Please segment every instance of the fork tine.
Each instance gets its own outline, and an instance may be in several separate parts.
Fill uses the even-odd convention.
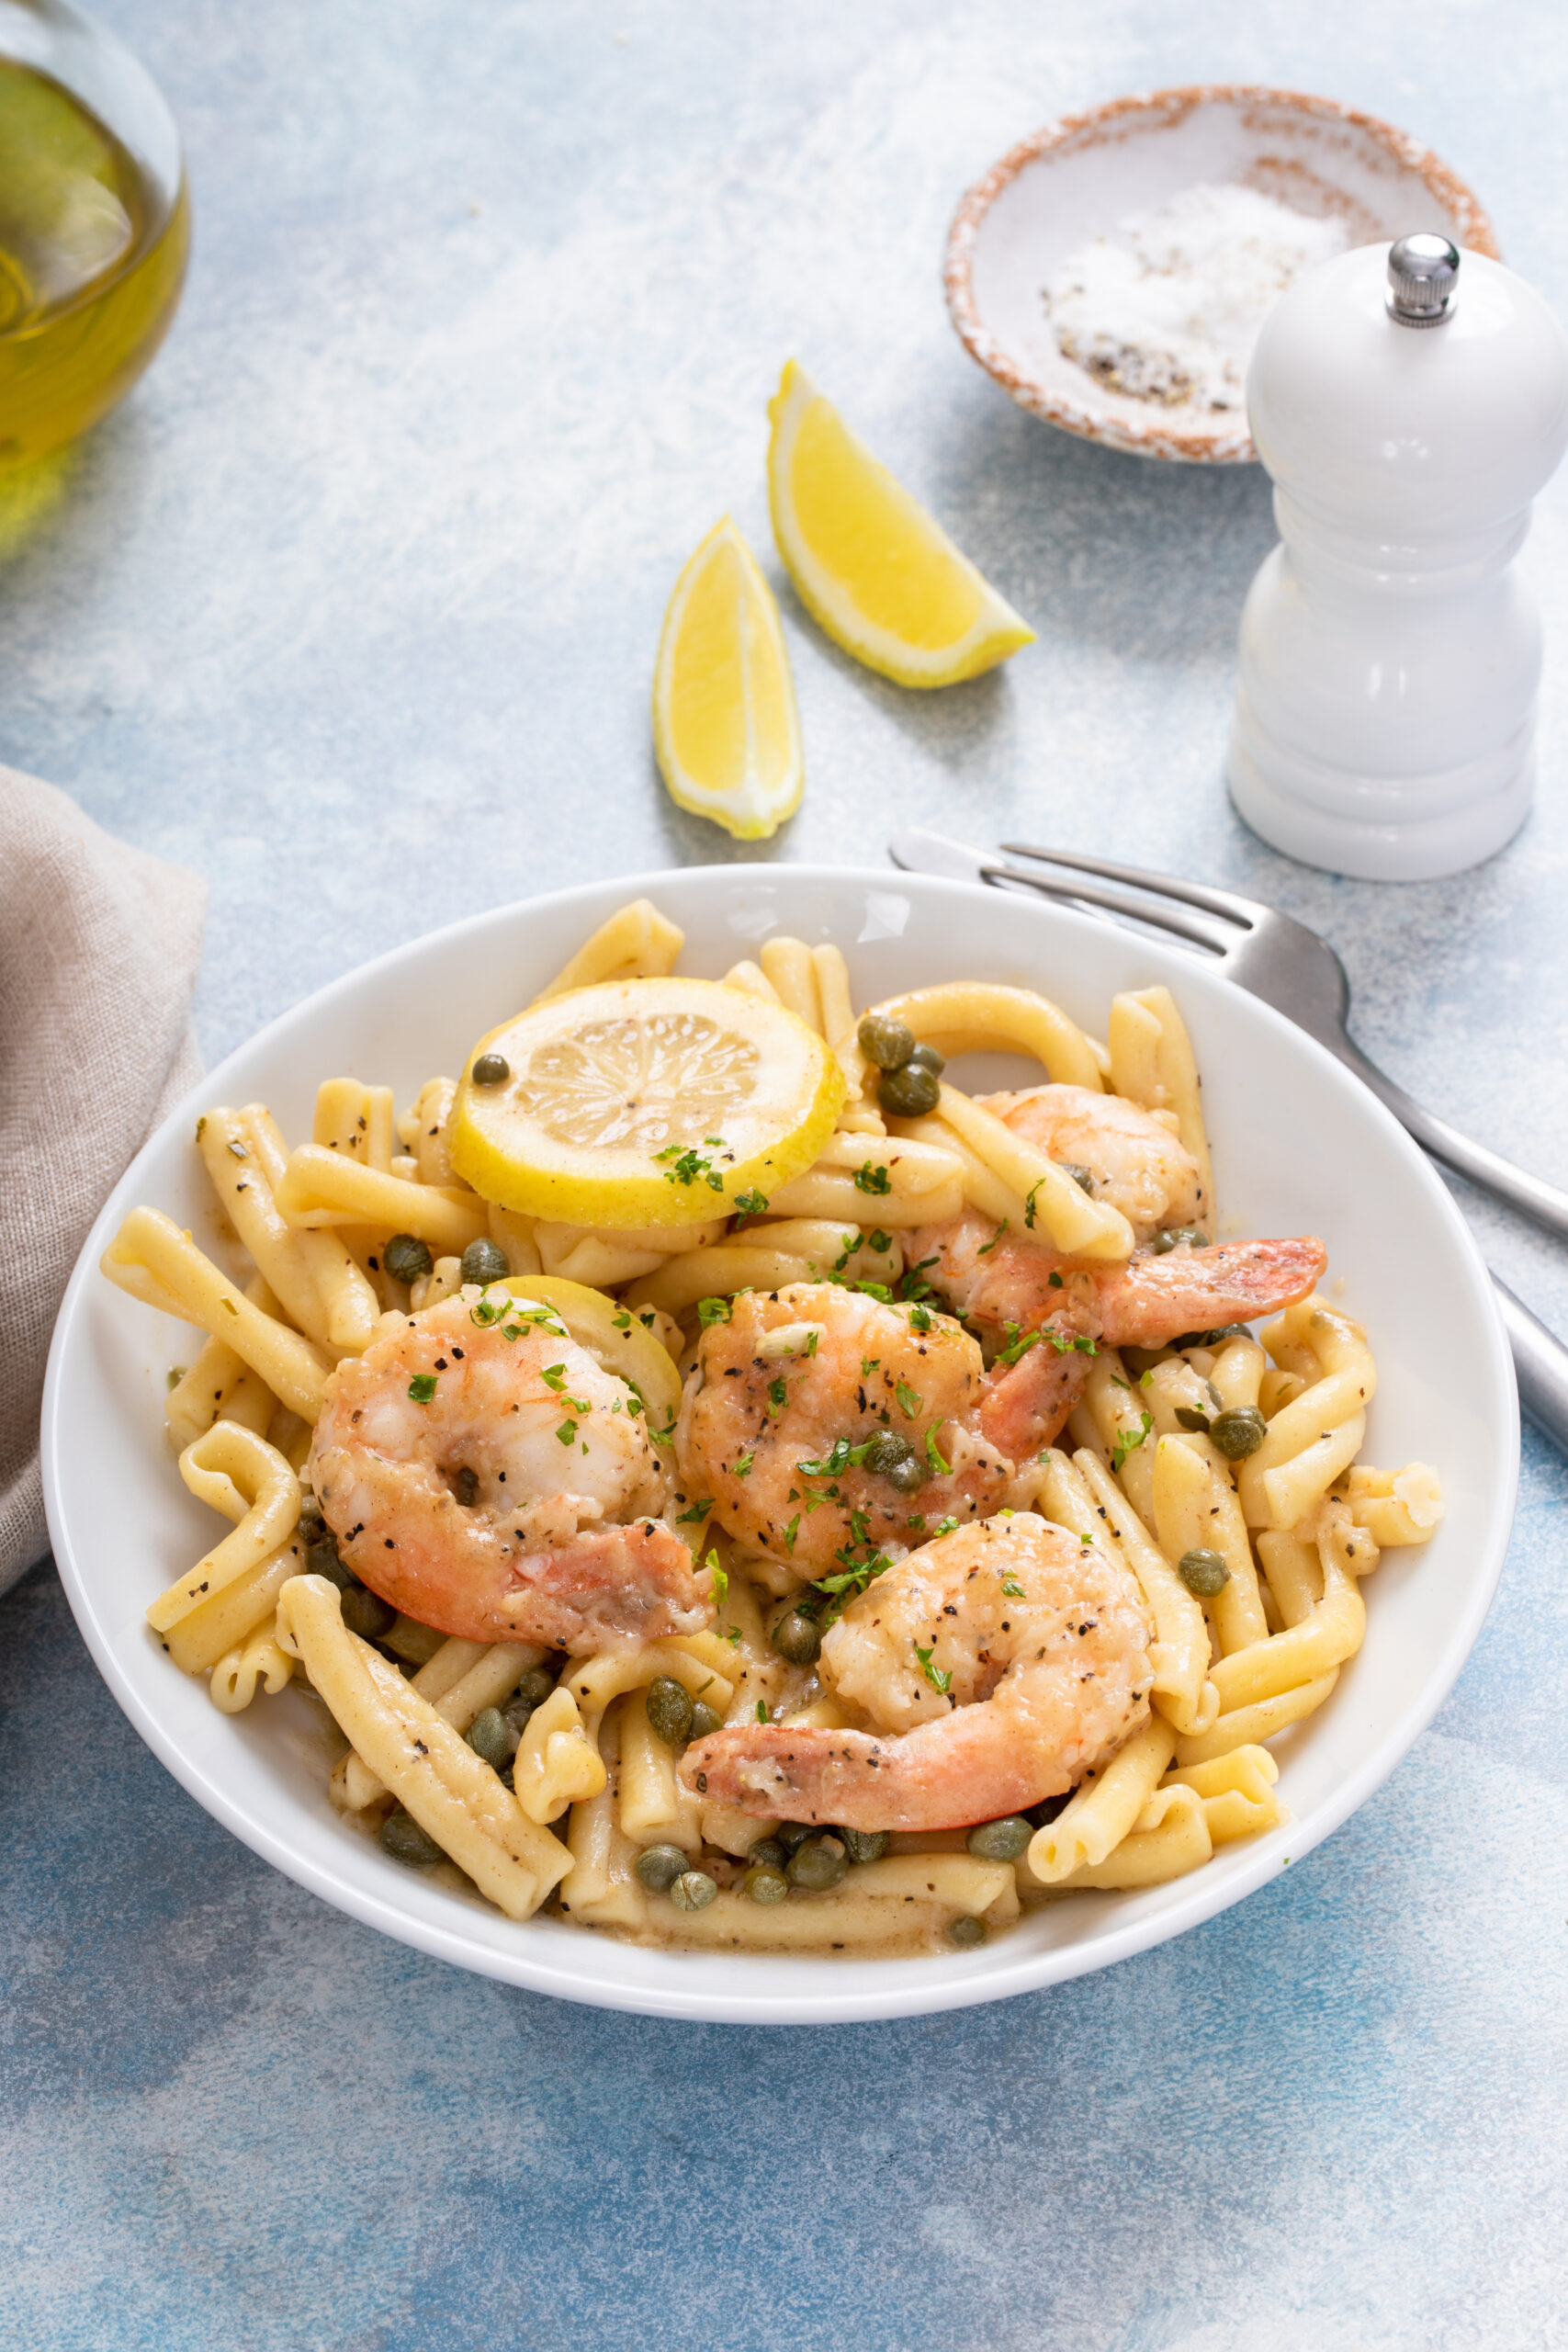
[[[1037,859],[1177,899],[1252,929],[1270,912],[1269,909],[1242,896],[1165,875],[1078,854],[1009,842],[999,844],[1006,854]]]
[[[1089,883],[1023,873],[1014,867],[987,864],[980,868],[983,880],[995,884],[1010,884],[1074,904],[1083,904],[1121,916],[1127,916],[1225,956],[1238,944],[1234,933],[1222,933],[1215,926],[1202,924],[1157,903],[1137,900],[1125,892],[1109,890]]]

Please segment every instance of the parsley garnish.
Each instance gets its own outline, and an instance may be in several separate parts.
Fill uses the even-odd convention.
[[[818,1330],[813,1327],[808,1335],[805,1354],[807,1359],[817,1356],[819,1335]]]
[[[793,1556],[799,1523],[799,1514],[796,1514],[788,1524],[784,1534],[784,1548]]]
[[[731,1205],[736,1216],[740,1223],[761,1216],[769,1206],[768,1196],[754,1189],[737,1196]]]
[[[934,1424],[926,1433],[924,1441],[924,1449],[928,1464],[937,1473],[943,1476],[950,1475],[952,1465],[942,1458],[937,1444],[936,1432],[938,1425]]]
[[[1091,1357],[1098,1352],[1096,1341],[1086,1335],[1064,1335],[1047,1326],[1042,1335],[1048,1340],[1059,1356],[1076,1351]]]
[[[700,1179],[713,1191],[723,1192],[724,1178],[703,1153],[694,1148],[683,1148],[678,1145],[671,1145],[654,1156],[659,1162],[672,1161],[674,1165],[665,1170],[665,1182],[690,1187]],[[723,1137],[708,1137],[704,1139],[708,1145],[723,1148]]]
[[[577,1424],[574,1420],[569,1419],[558,1425],[555,1432],[558,1442],[569,1447],[577,1437]]]
[[[891,1236],[878,1227],[868,1237],[866,1245],[874,1253],[886,1255],[891,1249],[892,1245]]]
[[[722,1611],[727,1602],[728,1587],[728,1572],[720,1565],[716,1551],[709,1551],[705,1565],[710,1572],[712,1595],[716,1608]]]
[[[556,1394],[563,1394],[565,1387],[566,1369],[563,1363],[541,1369],[540,1376],[547,1387]],[[591,1408],[590,1401],[566,1396],[563,1401],[577,1414],[586,1416]]]
[[[754,1464],[754,1448],[737,1459],[734,1468],[734,1475],[739,1477],[744,1477],[749,1476]]]
[[[817,1590],[837,1598],[863,1592],[874,1579],[884,1573],[893,1563],[879,1550],[864,1562],[847,1566],[841,1574],[819,1578],[817,1582]],[[851,1547],[846,1546],[833,1555],[841,1560]]]
[[[938,1255],[934,1254],[905,1271],[900,1285],[900,1295],[905,1302],[919,1301],[934,1295],[931,1286],[921,1279],[926,1269],[940,1262]]]
[[[713,1500],[705,1498],[697,1499],[692,1507],[678,1516],[675,1524],[700,1523],[711,1514],[714,1507]]]
[[[960,1525],[957,1516],[949,1515],[941,1519],[931,1532],[933,1540],[940,1538],[954,1531]]]
[[[835,1441],[829,1453],[816,1461],[798,1460],[795,1466],[798,1474],[807,1478],[835,1479],[847,1468],[862,1464],[878,1438],[874,1437],[854,1446],[846,1437]]]
[[[1038,1330],[1020,1336],[1019,1327],[1016,1322],[1008,1322],[1005,1327],[1010,1344],[996,1356],[995,1363],[1004,1367],[1010,1367],[1018,1363],[1028,1351],[1038,1343],[1041,1335]]]
[[[414,1375],[410,1384],[407,1393],[412,1400],[423,1404],[427,1404],[433,1400],[436,1393],[437,1378],[434,1374],[423,1374]]]
[[[867,1379],[878,1366],[881,1360],[870,1357],[863,1357],[861,1363],[861,1377],[863,1381]]]
[[[732,1318],[734,1299],[716,1296],[699,1300],[697,1308],[700,1325],[705,1330],[716,1325],[728,1323]]]
[[[928,1308],[918,1302],[911,1306],[909,1320],[910,1329],[920,1334],[928,1334],[933,1329],[933,1319]]]
[[[900,1410],[910,1419],[917,1418],[921,1408],[921,1398],[906,1381],[900,1380],[897,1383],[895,1393]]]
[[[1040,1179],[1026,1195],[1025,1207],[1025,1227],[1032,1230],[1035,1223],[1035,1196],[1044,1179]]]
[[[784,1408],[787,1400],[787,1387],[785,1380],[781,1376],[771,1383],[767,1391],[768,1401],[767,1410],[769,1419],[775,1419]]]
[[[977,1250],[976,1255],[980,1256],[989,1254],[994,1250],[1009,1228],[1010,1220],[1004,1218],[991,1240]]]
[[[630,1329],[631,1317],[627,1309],[621,1307],[616,1309],[612,1318],[614,1327],[619,1330],[625,1331]]]
[[[1145,1409],[1140,1416],[1140,1425],[1135,1432],[1124,1428],[1119,1431],[1112,1452],[1112,1470],[1119,1473],[1129,1454],[1142,1446],[1153,1427],[1153,1415]]]
[[[1059,1289],[1064,1287],[1063,1279],[1059,1272],[1053,1270],[1048,1276],[1048,1286]]]
[[[950,1692],[953,1677],[951,1671],[935,1668],[931,1663],[934,1645],[925,1647],[915,1645],[915,1653],[919,1662],[921,1673],[931,1688],[944,1696]]]
[[[769,1717],[769,1713],[766,1702],[762,1700],[759,1700],[756,1704],[756,1718],[759,1724],[767,1724]]]
[[[891,1181],[888,1168],[885,1165],[874,1165],[869,1159],[854,1173],[853,1181],[857,1188],[865,1195],[887,1195],[891,1190]]]
[[[1010,1577],[1003,1580],[1001,1590],[1005,1598],[1021,1599],[1026,1597],[1023,1588]]]

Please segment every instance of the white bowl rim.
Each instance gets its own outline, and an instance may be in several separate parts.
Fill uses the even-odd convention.
[[[373,1891],[347,1883],[289,1848],[288,1841],[197,1765],[123,1674],[69,1538],[59,1426],[72,1340],[104,1248],[137,1194],[143,1162],[252,1057],[286,1029],[367,989],[406,961],[531,913],[616,894],[628,899],[690,880],[808,891],[813,883],[970,902],[985,886],[879,868],[786,864],[765,867],[694,866],[612,877],[496,906],[412,939],[344,974],[277,1014],[200,1078],[148,1137],[107,1200],[83,1246],[57,1316],[47,1369],[40,1427],[40,1462],[48,1521],[61,1580],[88,1649],[118,1704],[146,1744],[200,1805],[263,1859],[329,1904],[402,1943],[471,1972],[590,2006],[692,2021],[774,2025],[853,2023],[924,2015],[1009,1998],[1095,1972],[1182,1934],[1244,1899],[1330,1835],[1390,1777],[1453,1688],[1490,1609],[1510,1539],[1518,1476],[1519,1408],[1507,1338],[1482,1253],[1445,1184],[1392,1114],[1311,1036],[1258,999],[1246,997],[1250,1013],[1357,1094],[1435,1208],[1480,1304],[1487,1346],[1483,1374],[1499,1475],[1483,1549],[1441,1652],[1418,1693],[1337,1789],[1289,1826],[1290,1856],[1281,1855],[1279,1832],[1263,1836],[1229,1872],[1192,1871],[1165,1912],[1131,1919],[1077,1943],[1035,1951],[1006,1937],[983,1976],[931,1978],[928,1969],[950,1963],[901,1960],[892,1985],[855,1990],[852,1962],[830,1962],[834,1977],[784,1998],[638,1984],[612,1986],[583,1980],[547,1948],[535,1956],[523,1922],[515,1955],[475,1949],[456,1928],[411,1917]],[[1190,990],[1244,994],[1183,952],[1138,935],[1152,967]],[[1038,911],[1058,936],[1104,936],[1100,919],[1043,901]]]

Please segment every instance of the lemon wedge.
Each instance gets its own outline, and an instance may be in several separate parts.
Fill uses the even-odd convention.
[[[474,1046],[457,1092],[447,1133],[453,1166],[483,1197],[505,1207],[582,1226],[616,1228],[702,1222],[766,1197],[813,1163],[837,1120],[846,1092],[841,1069],[819,1036],[787,1010],[716,981],[669,977],[601,983],[539,1004],[497,1028]],[[501,1057],[509,1073],[498,1085],[477,1085],[470,1072],[480,1055]]]
[[[777,606],[754,557],[731,519],[726,515],[700,545],[682,571],[665,613],[655,673],[652,718],[656,754],[667,788],[679,807],[714,820],[739,840],[769,838],[799,804],[803,786],[803,761],[795,695]]]
[[[850,432],[837,412],[792,359],[769,410],[773,428],[769,455],[770,500],[777,548],[803,602],[830,638],[862,662],[907,686],[936,687],[979,675],[1032,640],[1035,634],[952,543],[934,520]]]

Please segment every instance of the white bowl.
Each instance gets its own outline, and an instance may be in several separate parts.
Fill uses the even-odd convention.
[[[1209,85],[1127,96],[1051,122],[1010,150],[963,197],[950,231],[944,270],[949,312],[968,350],[1022,406],[1073,433],[1134,454],[1198,462],[1239,464],[1255,458],[1244,413],[1148,402],[1116,392],[1060,352],[1041,291],[1062,259],[1137,210],[1162,204],[1200,182],[1244,185],[1312,217],[1343,220],[1352,245],[1388,241],[1416,230],[1435,230],[1472,251],[1498,257],[1489,221],[1471,190],[1430,151],[1384,121],[1333,100],[1248,85]]]
[[[633,2011],[736,2022],[821,2022],[924,2013],[1034,1989],[1122,1959],[1213,1916],[1302,1857],[1371,1792],[1404,1756],[1453,1683],[1484,1618],[1509,1535],[1517,1454],[1517,1403],[1509,1358],[1483,1265],[1445,1188],[1389,1114],[1327,1054],[1276,1013],[1174,952],[1068,910],[942,879],[787,866],[697,869],[596,885],[485,914],[400,949],[298,1006],[222,1063],[146,1146],[106,1204],[72,1277],[54,1337],[42,1414],[42,1471],[56,1559],[80,1627],[112,1691],[142,1736],[200,1804],[284,1872],[355,1917],[437,1957],[547,1994]],[[1322,1232],[1348,1306],[1369,1325],[1381,1374],[1366,1450],[1380,1464],[1418,1457],[1439,1466],[1449,1515],[1429,1547],[1388,1555],[1369,1589],[1369,1636],[1327,1706],[1278,1747],[1290,1826],[1223,1851],[1190,1877],[1145,1892],[1063,1898],[978,1951],[898,1962],[646,1951],[547,1917],[523,1926],[404,1869],[334,1815],[325,1793],[322,1736],[310,1700],[292,1690],[229,1719],[163,1653],[141,1620],[150,1600],[213,1540],[212,1516],[185,1492],[163,1432],[164,1374],[192,1338],[103,1280],[96,1260],[129,1207],[150,1201],[211,1242],[216,1224],[191,1133],[206,1104],[265,1098],[289,1136],[308,1136],[317,1080],[344,1071],[394,1085],[401,1103],[431,1072],[457,1069],[472,1040],[524,1002],[614,908],[644,890],[687,929],[686,968],[715,977],[777,928],[845,948],[859,1001],[961,974],[1037,986],[1101,1035],[1112,992],[1166,980],[1179,995],[1201,1063],[1221,1207],[1253,1233]]]

